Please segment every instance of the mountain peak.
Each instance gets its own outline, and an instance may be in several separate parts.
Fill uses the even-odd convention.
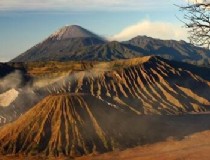
[[[91,37],[98,38],[100,37],[90,31],[80,26],[76,25],[67,25],[61,28],[50,36],[50,38],[58,40],[61,40],[75,38],[86,38]]]
[[[135,37],[130,40],[137,39],[145,41],[157,40],[161,40],[157,38],[153,38],[145,35],[139,35]]]

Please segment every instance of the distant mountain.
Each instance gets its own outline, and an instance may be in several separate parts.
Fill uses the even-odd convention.
[[[157,55],[167,59],[171,59],[173,60],[185,62],[197,65],[207,65],[207,67],[210,63],[210,51],[207,49],[199,47],[197,47],[191,44],[184,41],[166,40],[162,40],[149,37],[145,36],[138,36],[124,43],[133,45],[142,48],[149,55]]]
[[[17,57],[12,60],[12,62],[36,61],[42,61],[59,60],[63,60],[63,59],[59,57],[64,57],[66,54],[70,56],[70,55],[74,54],[77,50],[82,48],[84,47],[96,45],[100,44],[104,44],[106,41],[101,37],[100,37],[93,33],[79,26],[74,25],[72,26],[66,26],[60,29],[56,32],[49,36],[47,39],[33,47]]]
[[[40,61],[62,61],[77,60],[75,61],[86,60],[90,61],[93,60],[108,61],[112,60],[132,58],[140,56],[157,55],[167,59],[190,63],[191,64],[209,66],[210,62],[210,51],[206,49],[194,46],[191,44],[184,41],[166,40],[162,40],[148,37],[144,36],[138,36],[128,41],[124,42],[109,42],[97,35],[79,26],[74,25],[72,26],[66,26],[51,35],[44,41],[33,47],[24,53],[17,57],[12,60],[12,62]]]
[[[83,60],[84,61],[107,61],[121,59],[125,59],[132,58],[140,56],[147,55],[144,51],[144,50],[138,47],[133,46],[129,44],[123,44],[119,42],[115,41],[111,42],[109,42],[102,44],[92,46],[88,47],[79,48],[75,51],[71,52],[72,53],[68,52],[64,53],[55,59],[54,60],[62,61],[66,61],[70,60],[77,61]]]

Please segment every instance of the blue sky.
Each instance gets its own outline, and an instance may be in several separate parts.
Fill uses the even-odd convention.
[[[163,39],[186,39],[186,32],[182,25],[183,25],[175,16],[182,17],[182,16],[178,9],[174,4],[180,4],[184,3],[183,0],[160,0],[156,1],[140,0],[0,0],[0,61],[7,61],[20,54],[39,42],[43,40],[62,26],[75,24],[80,25],[100,35],[107,37],[112,40],[125,40],[138,35],[141,34]]]

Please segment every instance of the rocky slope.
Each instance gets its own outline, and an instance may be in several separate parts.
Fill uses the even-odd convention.
[[[164,140],[171,136],[178,138],[182,138],[185,136],[195,132],[202,131],[210,127],[209,125],[201,125],[199,124],[209,120],[209,115],[201,117],[192,115],[176,116],[139,116],[131,111],[124,112],[123,107],[121,109],[114,107],[95,97],[85,94],[67,93],[69,94],[56,94],[48,96],[41,101],[17,120],[12,123],[6,125],[0,129],[0,155],[22,155],[46,157],[76,157],[89,154],[97,154],[115,150],[124,149],[145,144],[152,143]]]
[[[117,105],[124,105],[126,110],[131,110],[137,114],[179,114],[190,112],[197,112],[206,110],[210,104],[208,95],[209,93],[209,82],[190,71],[177,67],[175,67],[168,61],[158,57],[152,57],[148,56],[148,57],[126,60],[122,60],[110,62],[104,62],[96,64],[89,70],[78,72],[72,74],[61,82],[48,86],[47,89],[50,93],[61,93],[65,92],[78,93],[86,93],[97,97],[105,101],[113,103]]]
[[[119,145],[119,142],[125,141],[123,136],[118,136],[121,134],[120,125],[122,119],[123,119],[132,114],[124,113],[119,110],[92,96],[81,94],[61,94],[57,95],[51,95],[47,97],[40,102],[16,121],[3,127],[0,131],[0,143],[1,145],[0,150],[1,154],[21,154],[38,155],[36,154],[45,155],[50,155],[57,156],[61,155],[70,156],[79,156],[86,154],[97,152],[103,152],[112,150]],[[131,143],[132,142],[132,138],[126,140]],[[121,143],[122,146],[126,146],[126,144]]]

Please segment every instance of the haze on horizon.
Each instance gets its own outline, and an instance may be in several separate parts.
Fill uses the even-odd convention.
[[[0,62],[7,61],[13,58],[41,41],[60,28],[65,25],[71,25],[75,24],[83,27],[110,40],[116,40],[121,41],[130,39],[138,35],[145,35],[156,38],[164,39],[187,40],[187,31],[182,26],[184,25],[175,16],[181,17],[182,16],[178,9],[174,4],[181,4],[186,3],[187,0],[163,0],[157,1],[135,0],[128,1],[126,0],[118,0],[114,1],[106,0],[89,0],[85,1],[79,0],[48,0],[44,1],[38,0],[33,0],[29,1],[25,0],[2,0],[0,3],[0,35],[1,33],[0,42],[1,42],[0,49]]]

